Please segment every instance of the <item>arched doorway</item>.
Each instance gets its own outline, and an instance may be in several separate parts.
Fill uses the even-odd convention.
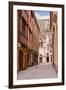
[[[48,52],[46,58],[47,62],[49,62],[49,54]]]
[[[39,58],[40,62],[41,64],[43,61],[43,56],[41,54]]]
[[[42,57],[40,57],[40,63],[42,63]]]

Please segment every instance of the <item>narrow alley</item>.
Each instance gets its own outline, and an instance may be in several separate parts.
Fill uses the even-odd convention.
[[[19,10],[17,11],[18,21],[18,29],[17,27],[18,31],[17,50],[18,57],[17,62],[17,78],[18,80],[35,79],[41,79],[46,78],[44,79],[53,78],[57,78],[58,68],[58,44],[57,40],[58,42],[57,20],[57,12],[51,11],[42,11],[34,10],[36,11],[32,10]],[[41,17],[38,17],[39,16]]]
[[[25,70],[18,73],[17,79],[21,80],[25,79],[23,80],[28,79],[41,79],[45,78],[43,79],[50,78],[56,78],[57,76],[56,72],[52,65],[52,63],[48,63],[46,64],[42,64],[31,67],[29,67]]]

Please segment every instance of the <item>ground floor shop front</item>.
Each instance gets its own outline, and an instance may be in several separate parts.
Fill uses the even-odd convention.
[[[21,48],[18,48],[18,54],[17,65],[17,69],[18,73],[19,71],[27,69],[27,67],[31,67],[31,66],[39,64],[38,63],[38,53],[36,51],[29,49],[27,49],[29,48],[25,46],[21,46]]]

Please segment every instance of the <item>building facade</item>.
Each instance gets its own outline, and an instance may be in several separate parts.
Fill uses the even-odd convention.
[[[50,12],[50,28],[52,31],[52,41],[53,53],[53,66],[55,69],[57,73],[58,71],[58,35],[57,22],[57,12]]]
[[[32,35],[33,33],[32,44],[33,44],[32,47],[32,62],[33,60],[32,64],[34,65],[38,64],[38,58],[39,46],[39,38],[40,30],[39,26],[37,22],[37,20],[35,16],[34,12],[32,12],[32,16],[33,14],[32,19],[32,32],[33,30]]]
[[[39,43],[39,58],[38,59],[39,63],[45,63],[52,62],[52,57],[51,59],[52,55],[52,46],[51,48],[52,40],[52,33],[50,29],[50,17],[47,19],[38,20],[39,26],[40,26],[40,30]]]
[[[45,40],[44,44],[45,54],[45,60],[48,64],[48,62],[52,62],[52,33],[50,29],[50,27],[48,31],[47,29],[45,32],[45,39],[43,40]]]
[[[38,41],[40,29],[37,22],[35,15],[33,11],[29,11],[29,27],[30,27],[28,35],[29,40],[28,43],[29,41],[28,45],[29,51],[28,57],[29,63],[28,61],[30,67],[31,66],[38,64],[38,52],[39,46],[38,48],[39,42],[40,41]]]
[[[17,41],[18,39],[17,44],[17,46],[18,50],[17,48],[18,52],[18,62],[17,60],[18,64],[18,71],[23,70],[27,68],[27,60],[28,46],[28,27],[29,29],[28,24],[28,17],[26,12],[24,11],[18,10],[17,13],[18,18],[17,19],[17,27],[18,25],[17,30],[18,34]]]
[[[17,49],[18,53],[17,68],[18,70],[16,71],[25,70],[27,67],[32,66],[36,61],[38,64],[37,60],[38,61],[37,57],[38,59],[38,39],[37,39],[39,34],[39,26],[38,25],[33,11],[27,10],[18,10],[17,13],[17,30],[18,34],[17,37],[18,35],[17,40]],[[35,51],[34,53],[34,57],[33,55],[33,51]],[[36,31],[37,33],[38,35],[36,35]],[[36,57],[36,60],[35,59]]]

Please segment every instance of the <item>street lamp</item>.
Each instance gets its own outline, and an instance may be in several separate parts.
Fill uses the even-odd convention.
[[[21,47],[21,43],[19,42],[18,41],[17,47],[20,48]]]

